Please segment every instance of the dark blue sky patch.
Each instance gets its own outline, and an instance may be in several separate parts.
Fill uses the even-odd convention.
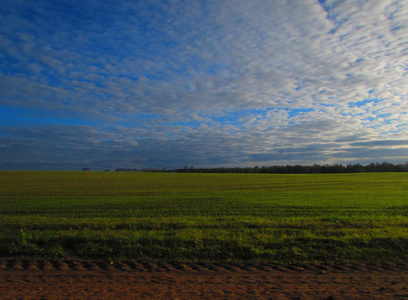
[[[68,118],[58,117],[54,111],[39,110],[30,108],[20,108],[0,105],[0,126],[13,126],[24,127],[32,125],[64,124],[69,125],[90,125],[94,126],[99,124],[97,122],[93,122],[88,120],[79,118],[75,118],[71,116]]]

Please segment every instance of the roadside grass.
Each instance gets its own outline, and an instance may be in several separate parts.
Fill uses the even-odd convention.
[[[408,173],[317,174],[299,175],[255,174],[116,173],[98,172],[22,172],[0,172],[0,256],[41,257],[57,258],[66,256],[68,252],[74,252],[77,257],[109,260],[126,259],[142,260],[220,262],[241,262],[308,263],[360,261],[406,261],[408,255]]]

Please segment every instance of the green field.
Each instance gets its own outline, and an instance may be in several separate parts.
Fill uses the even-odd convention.
[[[78,258],[153,260],[167,261],[242,262],[306,263],[360,261],[407,261],[408,254],[408,173],[311,174],[306,175],[142,173],[86,172],[14,172],[2,171],[0,175],[0,256],[29,257],[63,257],[68,253],[74,253]]]

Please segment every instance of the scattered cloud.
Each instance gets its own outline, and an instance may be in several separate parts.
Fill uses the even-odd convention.
[[[25,0],[6,2],[0,10],[0,169],[79,169],[86,166],[96,169],[123,167],[179,167],[187,164],[199,167],[211,166],[310,163],[366,163],[381,160],[399,163],[408,161],[408,103],[406,87],[408,83],[408,5],[403,1],[262,1],[127,1],[43,1],[36,3]]]

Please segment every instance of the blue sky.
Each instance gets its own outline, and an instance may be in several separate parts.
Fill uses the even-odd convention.
[[[57,0],[15,0],[4,2],[0,8],[0,169],[77,170],[87,167],[96,170],[123,168],[176,168],[191,164],[195,167],[354,163],[382,162],[405,163],[408,159],[408,7],[407,1],[372,0],[368,1],[220,0],[197,1]]]

